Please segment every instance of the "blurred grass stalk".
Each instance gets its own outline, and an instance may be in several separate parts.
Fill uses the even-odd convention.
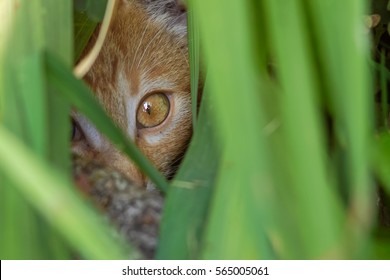
[[[251,27],[248,20],[248,1],[193,1],[193,5],[199,15],[200,31],[204,45],[208,74],[207,78],[210,83],[211,102],[215,107],[215,116],[220,128],[219,144],[223,148],[221,172],[212,199],[207,226],[203,243],[210,245],[205,247],[202,257],[208,259],[243,259],[270,258],[274,255],[269,250],[269,242],[266,231],[272,225],[272,212],[266,212],[273,206],[272,185],[268,177],[266,148],[261,127],[264,123],[262,111],[258,108],[260,99],[258,93],[260,88],[257,81],[256,72],[250,34]],[[258,187],[261,181],[262,188]]]
[[[373,110],[372,85],[370,73],[368,69],[369,51],[368,36],[364,35],[362,15],[367,14],[368,2],[351,0],[345,1],[330,1],[326,2],[317,0],[315,1],[306,1],[313,16],[317,21],[313,23],[317,30],[313,36],[317,40],[318,56],[322,59],[321,63],[325,77],[327,77],[328,91],[334,111],[338,141],[343,144],[346,166],[346,170],[348,197],[347,219],[349,230],[348,239],[351,243],[350,248],[353,253],[362,253],[369,248],[368,237],[375,223],[374,198],[375,189],[369,171],[369,149],[372,144],[373,122]],[[342,19],[342,24],[334,22]]]
[[[59,230],[72,247],[85,258],[96,259],[116,259],[139,258],[139,254],[123,243],[119,247],[114,243],[112,236],[116,236],[115,230],[102,226],[101,217],[92,211],[92,207],[86,207],[86,202],[82,200],[64,175],[37,158],[13,135],[0,126],[0,169],[7,174],[14,186],[33,207],[52,225]],[[43,240],[43,242],[38,239],[30,239],[32,245],[39,246],[37,249],[39,254],[46,247],[50,249],[58,249],[58,244],[54,244]],[[49,254],[46,256],[42,254],[41,258],[56,258],[58,255]],[[29,166],[29,169],[18,170],[19,165]],[[45,229],[47,226],[42,223],[41,234],[45,235]],[[14,223],[22,222],[19,217],[15,217]],[[26,258],[29,252],[25,251],[21,258]],[[26,239],[26,233],[24,233],[24,239]]]
[[[218,121],[219,140],[223,148],[223,161],[208,218],[204,242],[203,258],[228,258],[369,258],[370,231],[375,220],[373,195],[374,191],[368,170],[368,148],[371,130],[370,110],[371,104],[370,86],[371,81],[368,70],[368,38],[364,35],[362,16],[365,11],[364,0],[297,1],[269,0],[252,1],[218,0],[214,1],[198,0],[193,5],[199,18],[201,39],[204,46],[215,117]],[[330,108],[335,123],[336,145],[343,155],[342,169],[345,174],[340,174],[329,152],[327,137],[329,133],[321,116],[324,107]],[[275,104],[264,104],[262,100],[272,86],[274,79],[264,74],[270,61],[276,64],[276,77]],[[270,134],[266,134],[264,127],[273,122],[280,122],[281,126]],[[270,116],[267,110],[270,105],[280,108],[279,116]],[[253,17],[261,17],[264,26],[251,25]],[[268,57],[271,61],[263,60],[256,61],[254,57]],[[348,196],[345,203],[342,195],[345,190]],[[253,48],[255,42],[260,42],[257,49]],[[339,176],[345,177],[346,181],[340,180]]]
[[[44,52],[49,52],[57,57],[71,69],[73,59],[72,12],[72,1],[64,0],[55,1],[47,0],[2,0],[0,4],[2,19],[0,26],[0,101],[0,111],[2,147],[0,154],[1,195],[0,200],[0,259],[67,259],[72,257],[70,246],[85,258],[129,258],[130,250],[126,254],[113,237],[111,231],[98,220],[96,216],[75,193],[74,187],[70,184],[69,175],[70,170],[69,143],[70,126],[69,117],[70,104],[47,83],[44,65]],[[52,206],[58,199],[66,201],[70,209],[63,205],[54,212]],[[55,176],[60,169],[62,175]],[[40,162],[46,162],[43,168]],[[20,140],[12,140],[15,136]],[[42,214],[37,216],[37,210]],[[8,138],[7,133],[12,133]]]
[[[50,1],[18,1],[6,0],[2,2],[5,19],[2,28],[4,35],[1,39],[0,45],[2,50],[0,60],[3,83],[0,84],[3,103],[1,124],[16,135],[42,159],[51,159],[54,164],[69,169],[69,161],[64,152],[69,147],[65,140],[60,138],[64,136],[69,128],[65,117],[69,107],[66,103],[58,105],[56,97],[46,95],[46,86],[44,80],[42,55],[43,49],[47,47],[61,54],[62,58],[70,62],[71,54],[70,19],[67,13],[71,7],[68,1],[61,1],[55,5]],[[55,233],[51,231],[27,204],[25,199],[17,193],[12,182],[7,177],[3,177],[1,203],[1,223],[4,230],[0,239],[2,251],[2,258],[22,259],[59,258],[68,258],[69,253]],[[49,135],[59,137],[55,143],[51,142]],[[60,131],[52,129],[55,125],[64,128]],[[64,38],[65,42],[57,37],[58,33]],[[30,167],[21,165],[22,170]],[[51,242],[59,245],[50,247]],[[2,176],[7,175],[2,169]],[[53,114],[49,117],[51,108]]]

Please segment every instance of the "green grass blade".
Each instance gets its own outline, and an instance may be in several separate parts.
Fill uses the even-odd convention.
[[[2,210],[0,216],[0,222],[2,229],[0,235],[0,259],[46,259],[50,257],[49,248],[47,245],[46,240],[41,234],[40,228],[38,226],[39,221],[38,216],[14,188],[10,181],[2,174],[0,174],[1,186],[1,196],[0,201],[2,206]],[[19,208],[14,209],[15,205]]]
[[[192,108],[192,115],[193,127],[195,128],[197,122],[198,100],[199,87],[200,61],[200,48],[199,27],[196,19],[197,19],[195,12],[196,11],[192,6],[192,1],[189,1],[188,14],[188,38],[189,52],[191,80],[191,86]]]
[[[213,116],[217,122],[216,129],[220,147],[222,147],[222,161],[210,208],[206,226],[201,257],[208,259],[244,259],[273,258],[274,254],[270,247],[268,235],[266,228],[270,227],[272,222],[272,214],[265,215],[273,200],[272,183],[269,179],[268,168],[266,162],[267,154],[262,129],[264,122],[263,112],[260,104],[259,86],[260,82],[257,76],[257,68],[253,61],[248,14],[250,10],[248,1],[194,1],[193,5],[199,18],[200,28],[209,77],[211,100],[213,107]],[[223,7],[223,12],[219,11]]]
[[[49,0],[42,0],[42,8],[47,11],[43,16],[43,23],[45,50],[57,55],[67,66],[71,66],[73,61],[73,41],[72,2],[68,0],[53,1]],[[69,136],[71,129],[69,119],[70,106],[69,102],[56,93],[55,89],[51,85],[47,85],[47,109],[50,117],[47,118],[49,129],[48,128],[49,146],[49,158],[51,162],[69,173],[70,171],[70,155],[69,157],[70,145]]]
[[[65,36],[70,29],[70,1],[51,1],[46,5],[45,1],[19,1],[7,0],[1,2],[5,17],[0,28],[3,32],[0,43],[2,50],[0,54],[1,73],[4,79],[0,86],[0,93],[2,101],[2,124],[12,131],[25,143],[30,146],[41,159],[50,157],[50,151],[54,151],[51,158],[57,158],[56,164],[69,167],[68,147],[69,143],[67,126],[69,126],[68,116],[68,105],[64,104],[55,105],[47,102],[47,95],[42,64],[42,49],[47,48],[53,48],[65,60],[70,60],[71,46],[70,36]],[[8,228],[10,235],[0,242],[3,244],[7,243],[7,250],[2,252],[2,257],[44,259],[69,257],[69,252],[57,237],[57,233],[51,232],[51,228],[44,224],[34,211],[26,204],[26,200],[14,190],[13,182],[8,184],[0,186],[5,196],[10,198],[8,202],[1,205],[1,212],[9,213],[3,222]],[[66,119],[66,124],[61,127],[65,129],[55,134],[64,145],[59,145],[49,137],[51,124],[49,120]],[[56,113],[63,112],[62,118],[48,118],[49,107]],[[47,240],[53,240],[58,246],[52,249]],[[8,239],[12,233],[12,239]],[[18,219],[12,218],[16,215]]]
[[[45,132],[49,130],[47,119],[48,121],[48,113],[46,101],[46,88],[44,83],[45,79],[43,71],[42,54],[40,53],[36,53],[30,57],[26,57],[16,70],[17,75],[17,79],[16,83],[19,85],[20,101],[18,105],[18,110],[23,117],[23,133],[26,138],[26,142],[30,144],[35,149],[36,153],[43,158],[47,158],[49,154],[48,146],[49,142],[48,136]]]
[[[300,254],[304,258],[319,258],[332,253],[327,251],[336,246],[340,241],[342,232],[341,228],[342,216],[341,209],[327,175],[326,164],[324,136],[319,117],[319,108],[316,102],[314,93],[318,91],[315,73],[314,64],[307,52],[310,48],[307,31],[305,25],[303,12],[298,1],[264,1],[265,10],[268,16],[271,39],[275,48],[275,57],[278,68],[278,73],[283,91],[282,108],[284,128],[287,146],[288,160],[295,163],[288,189],[285,193],[294,196],[295,219],[298,232],[297,240],[300,240],[302,248]],[[320,237],[322,242],[317,242]],[[315,208],[315,215],[312,214]]]
[[[369,53],[368,38],[364,33],[362,16],[365,12],[367,2],[363,0],[356,1],[352,0],[341,1],[335,0],[327,1],[316,0],[312,1],[304,1],[303,5],[311,11],[315,31],[312,35],[318,43],[320,60],[329,89],[329,94],[333,106],[338,139],[344,153],[346,187],[348,193],[349,215],[350,239],[351,252],[355,251],[357,257],[367,245],[367,237],[371,230],[371,226],[374,219],[374,210],[375,198],[373,184],[369,172],[369,151],[372,129],[371,111],[373,107],[373,100],[371,92],[371,80],[367,62]]]
[[[78,61],[86,46],[98,23],[103,20],[107,4],[107,0],[74,0],[75,4],[74,15],[74,41],[75,45],[74,49],[75,53],[75,61]]]
[[[31,123],[30,128],[34,129],[33,136],[46,138],[46,141],[42,141],[41,145],[47,144],[47,150],[45,156],[52,164],[59,167],[68,175],[70,171],[70,159],[69,154],[70,146],[69,137],[70,127],[68,115],[70,110],[70,104],[57,96],[51,87],[46,84],[46,77],[44,72],[43,57],[42,49],[39,53],[39,63],[36,71],[41,75],[41,82],[43,85],[41,92],[44,96],[45,100],[41,100],[41,106],[35,106],[34,103],[27,103],[29,108],[34,107],[36,110],[43,106],[47,107],[41,113],[45,118],[45,126],[42,131],[38,132],[35,128],[35,124]],[[73,51],[72,5],[71,1],[65,0],[55,1],[41,0],[41,10],[46,11],[41,15],[42,19],[42,26],[44,49],[55,53],[69,65],[72,63]],[[48,249],[48,254],[53,258],[70,259],[70,252],[63,240],[51,227],[45,228],[45,222],[40,219],[36,225],[41,229],[40,234],[45,239]],[[30,91],[30,96],[38,97],[38,90],[33,96]],[[38,12],[35,16],[40,16]]]
[[[91,19],[95,21],[99,21],[103,20],[107,3],[108,0],[86,0],[86,11],[88,15]]]
[[[72,1],[66,0],[59,0],[55,1],[47,0],[41,0],[41,6],[44,10],[42,21],[43,21],[43,25],[45,49],[56,55],[69,66],[72,64],[73,54],[73,6]]]
[[[113,238],[114,232],[103,226],[101,219],[77,194],[73,186],[68,185],[68,179],[46,164],[42,161],[37,159],[15,136],[10,133],[2,126],[0,126],[0,169],[5,177],[6,176],[35,209],[53,225],[73,247],[81,253],[83,257],[94,259],[119,259],[134,258],[139,256],[135,251],[119,243]],[[29,234],[28,231],[23,233],[24,235]],[[1,186],[7,188],[10,186]]]
[[[198,259],[205,222],[206,222],[210,199],[217,175],[220,158],[220,149],[215,138],[214,127],[215,125],[212,119],[211,114],[212,107],[209,98],[208,88],[206,83],[198,122],[199,126],[194,135],[188,151],[176,177],[172,183],[165,202],[163,220],[160,231],[159,247],[156,259]]]
[[[74,59],[76,61],[78,61],[86,46],[98,23],[92,20],[88,16],[86,12],[75,12],[74,15],[74,37],[75,35],[74,43],[75,41],[74,54],[75,52]]]

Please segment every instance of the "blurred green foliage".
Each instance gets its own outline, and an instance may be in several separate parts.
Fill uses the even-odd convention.
[[[70,180],[69,133],[69,110],[73,105],[91,119],[114,143],[131,157],[167,194],[157,259],[374,259],[390,257],[389,222],[386,203],[390,194],[388,122],[389,38],[388,28],[389,16],[388,1],[341,0],[247,0],[189,1],[189,34],[192,93],[196,113],[198,80],[204,81],[203,96],[191,144],[179,171],[168,187],[164,179],[116,128],[98,106],[87,88],[71,74],[72,61],[78,60],[97,24],[103,18],[106,1],[74,1],[73,10],[70,1],[20,0],[3,0],[0,4],[0,14],[5,13],[0,29],[0,205],[0,258],[5,259],[43,259],[72,258],[75,251],[84,258],[99,259],[136,258],[138,253],[117,239],[111,228],[79,197]],[[364,26],[363,16],[370,19],[368,26]]]

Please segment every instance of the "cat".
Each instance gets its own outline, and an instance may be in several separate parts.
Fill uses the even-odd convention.
[[[117,0],[112,20],[104,44],[98,57],[84,79],[106,111],[114,121],[164,175],[168,178],[172,177],[192,135],[190,84],[190,77],[188,57],[186,12],[177,0]],[[119,171],[132,180],[134,184],[142,188],[149,188],[154,186],[148,178],[125,156],[116,149],[94,126],[88,119],[78,112],[73,112],[72,154],[109,167]],[[90,40],[87,50],[95,43],[98,29]]]
[[[192,126],[189,65],[188,60],[186,12],[177,0],[117,0],[112,20],[103,46],[99,55],[84,79],[102,106],[114,121],[151,161],[168,179],[173,176],[190,140],[192,133]],[[142,254],[141,258],[153,258],[156,250],[164,198],[151,182],[130,160],[116,149],[95,127],[88,119],[78,112],[72,112],[73,126],[72,138],[73,174],[76,185],[110,220],[121,234],[129,240]],[[93,35],[85,50],[86,54],[94,45],[99,32],[99,27]]]

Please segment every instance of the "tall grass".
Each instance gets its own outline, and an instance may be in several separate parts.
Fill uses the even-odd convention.
[[[58,58],[70,71],[73,59],[72,5],[71,1],[18,1],[6,0],[1,3],[5,18],[1,28],[2,33],[0,61],[2,82],[0,86],[2,105],[0,134],[1,152],[1,199],[0,208],[2,229],[0,238],[1,258],[22,259],[72,258],[71,247],[87,258],[125,258],[131,255],[131,250],[126,251],[114,240],[113,233],[78,195],[70,181],[69,174],[70,168],[69,143],[70,128],[69,117],[70,103],[64,98],[47,78],[45,53],[49,53]]]
[[[138,256],[130,244],[126,247],[114,236],[113,232],[74,190],[69,175],[69,108],[75,106],[93,121],[113,142],[133,159],[167,194],[156,257],[160,259],[364,259],[389,258],[390,241],[387,230],[378,224],[377,179],[389,191],[390,143],[386,132],[376,137],[374,127],[373,78],[370,69],[370,37],[364,29],[362,17],[369,13],[367,0],[294,0],[290,1],[268,0],[223,1],[189,0],[189,36],[194,122],[194,136],[177,176],[168,184],[136,148],[117,130],[92,98],[86,87],[71,75],[72,60],[79,55],[95,24],[91,15],[101,10],[88,8],[89,1],[77,1],[76,11],[89,10],[89,17],[77,13],[78,30],[76,34],[76,55],[72,54],[72,8],[69,1],[29,0],[20,1],[2,0],[0,6],[6,17],[0,25],[0,121],[0,225],[0,257],[21,259],[52,258],[71,258],[76,250],[83,258],[134,258]],[[199,78],[204,82],[200,109],[195,108]],[[381,81],[384,90],[389,73],[382,60]]]

